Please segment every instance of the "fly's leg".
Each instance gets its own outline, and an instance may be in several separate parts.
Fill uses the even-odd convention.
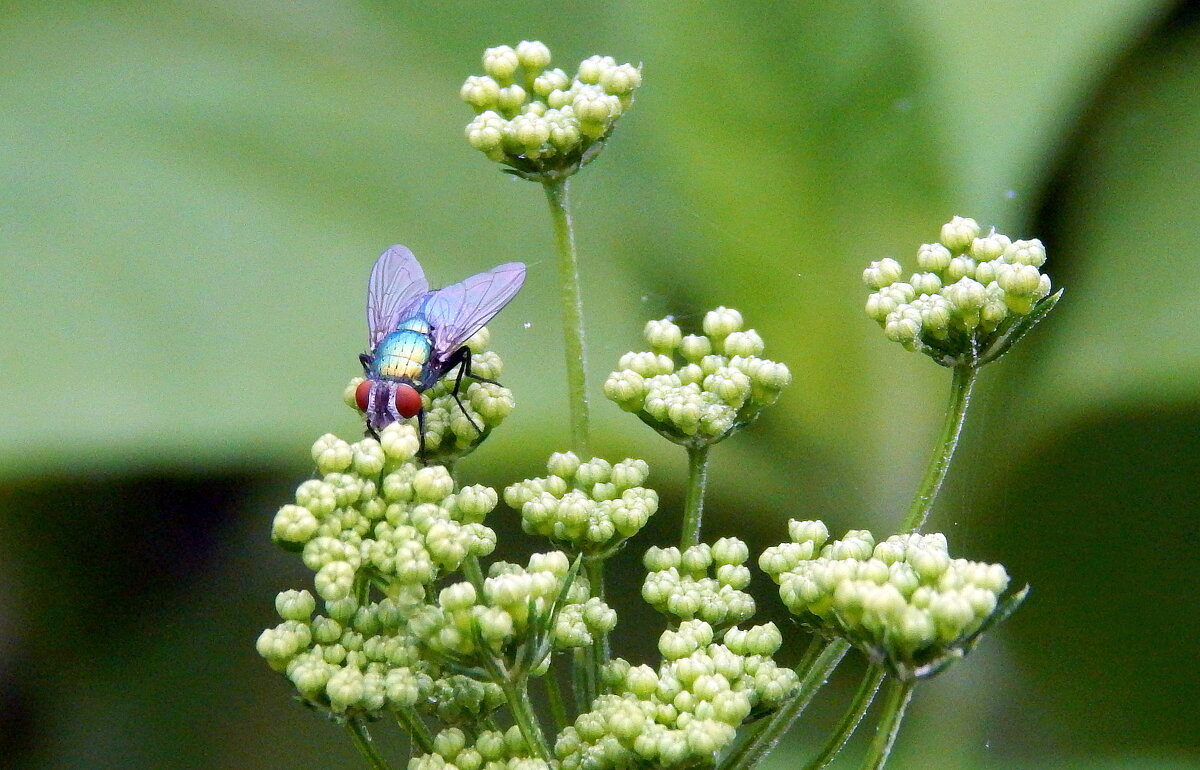
[[[465,408],[458,395],[463,377],[468,376],[480,381],[488,382],[492,384],[500,384],[493,381],[472,375],[470,371],[471,351],[465,344],[447,359],[446,366],[446,371],[458,365],[458,372],[452,394],[454,399],[468,420],[481,435],[484,429],[477,425]]]
[[[425,432],[426,431],[425,422],[425,411],[422,407],[417,413],[418,425],[419,447],[419,456],[423,464],[427,464],[426,457]]]
[[[373,356],[369,353],[361,353],[358,357],[363,368],[365,374],[369,374],[370,370],[370,366],[373,361]]]

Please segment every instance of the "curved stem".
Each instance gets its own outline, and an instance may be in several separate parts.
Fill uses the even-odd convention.
[[[389,766],[382,756],[376,751],[370,736],[362,722],[357,719],[348,719],[345,725],[353,743],[374,770],[390,770]]]
[[[829,642],[806,672],[801,672],[803,677],[797,691],[770,719],[767,725],[720,764],[721,770],[746,770],[755,766],[772,750],[831,675],[850,647],[849,643],[841,638]]]
[[[950,397],[938,444],[931,458],[924,477],[913,500],[901,529],[905,531],[919,532],[925,524],[946,475],[962,429],[971,393],[979,371],[977,367],[967,364],[954,366]]]
[[[806,766],[805,770],[820,770],[828,765],[841,750],[854,732],[872,702],[887,672],[880,666],[871,666],[865,674],[859,689],[822,753]]]
[[[707,482],[709,445],[699,447],[688,446],[689,471],[686,491],[685,506],[680,544],[682,550],[699,543],[701,534],[704,498]]]
[[[880,718],[876,734],[870,746],[862,767],[866,770],[878,770],[884,766],[894,745],[907,705],[911,699],[915,682],[892,679],[889,684],[887,695]]]
[[[558,258],[559,289],[562,302],[564,340],[573,449],[582,459],[589,456],[590,417],[586,385],[586,352],[578,262],[568,195],[568,179],[564,179],[543,182],[553,222]]]
[[[409,736],[413,746],[422,753],[433,753],[433,737],[417,712],[411,707],[406,707],[394,711],[396,720]]]
[[[515,723],[518,727],[530,750],[543,760],[549,762],[551,758],[550,750],[543,731],[530,702],[526,685],[524,679],[519,686],[506,678],[499,682],[505,695]]]

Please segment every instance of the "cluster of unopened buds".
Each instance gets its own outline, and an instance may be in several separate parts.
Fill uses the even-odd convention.
[[[722,440],[755,420],[762,409],[774,403],[792,378],[786,365],[763,358],[764,342],[754,329],[743,329],[742,315],[734,309],[720,307],[704,315],[702,335],[685,334],[670,318],[648,322],[644,335],[651,351],[627,353],[620,358],[617,370],[603,383],[606,396],[625,410],[635,414],[669,440],[687,446],[706,446]]]
[[[754,599],[744,591],[751,581],[751,572],[745,565],[750,553],[747,544],[736,538],[722,538],[712,545],[698,544],[681,551],[676,547],[648,549],[643,560],[648,573],[642,588],[642,598],[657,610],[677,620],[700,619],[719,629],[751,618],[755,611]]]
[[[560,546],[592,558],[608,557],[627,539],[642,529],[658,508],[658,495],[653,489],[642,487],[650,471],[645,460],[627,459],[614,464],[597,457],[584,462],[571,452],[553,454],[547,464],[548,476],[519,482],[504,489],[504,499],[509,506],[520,511],[524,532],[547,537]]]
[[[956,216],[942,227],[939,242],[922,244],[915,259],[919,270],[903,281],[904,271],[896,260],[889,258],[870,263],[862,278],[873,291],[866,304],[866,313],[880,324],[886,336],[910,350],[923,352],[946,367],[963,364],[982,365],[998,358],[1051,309],[1062,292],[1052,295],[1050,277],[1040,271],[1046,260],[1046,250],[1040,240],[1013,240],[993,229],[984,235],[975,220]]]
[[[840,540],[828,541],[829,533],[822,521],[789,521],[790,542],[768,548],[760,557],[759,565],[779,586],[779,594],[786,607],[804,623],[830,636],[841,636],[857,646],[875,663],[883,665],[902,680],[932,675],[966,654],[984,631],[1011,613],[1023,598],[1024,591],[1002,598],[1010,580],[1004,566],[950,558],[945,536],[939,533],[895,535],[877,544],[868,530],[851,530]]]
[[[640,68],[628,63],[619,65],[612,57],[596,55],[582,61],[573,77],[560,68],[550,69],[551,53],[546,45],[537,41],[522,41],[515,48],[505,45],[487,49],[483,57],[484,75],[468,77],[460,92],[461,98],[477,112],[476,118],[465,129],[469,143],[495,161],[508,165],[517,174],[531,178],[570,174],[595,157],[611,133],[617,120],[632,105],[633,93],[642,83]]]
[[[424,458],[426,462],[452,462],[471,453],[512,411],[516,403],[512,391],[502,385],[464,376],[459,384],[456,368],[449,371],[443,378],[420,394],[424,411]],[[499,355],[490,349],[490,332],[484,326],[465,343],[471,351],[471,374],[487,380],[497,380],[502,373],[503,362]],[[349,407],[362,412],[356,398],[356,392],[364,377],[354,377],[343,391],[343,399]],[[456,382],[458,389],[457,400],[455,394]]]
[[[564,770],[642,767],[710,767],[714,757],[733,741],[737,728],[748,718],[775,710],[796,688],[799,680],[793,670],[778,666],[771,657],[783,642],[779,631],[772,623],[743,629],[731,627],[718,637],[712,626],[700,620],[688,620],[660,635],[659,650],[663,659],[657,670],[647,665],[634,666],[619,657],[607,665],[605,675],[606,692],[558,736],[554,751]]]
[[[379,440],[367,437],[351,444],[327,433],[311,449],[319,477],[301,483],[291,504],[284,505],[275,516],[272,534],[278,545],[301,554],[304,564],[314,572],[314,590],[284,591],[275,600],[281,623],[259,635],[257,650],[275,669],[286,674],[306,702],[340,715],[379,715],[383,710],[415,707],[462,709],[465,703],[484,709],[504,700],[496,688],[442,672],[421,656],[421,640],[410,631],[408,618],[424,604],[431,585],[442,576],[460,569],[466,560],[490,554],[496,543],[495,533],[481,522],[498,502],[495,490],[479,485],[458,489],[444,466],[417,464],[418,438],[412,426],[395,422],[381,431]],[[320,598],[325,613],[314,616]]]

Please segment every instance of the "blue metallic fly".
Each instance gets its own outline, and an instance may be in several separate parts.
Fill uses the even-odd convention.
[[[444,288],[431,290],[415,255],[403,245],[393,245],[382,254],[373,267],[368,284],[367,314],[371,352],[359,355],[366,378],[355,391],[356,404],[365,415],[368,432],[377,437],[380,430],[395,421],[417,415],[423,455],[425,427],[421,393],[439,381],[447,372],[459,367],[452,396],[476,429],[483,431],[470,417],[457,396],[463,376],[486,382],[495,382],[470,374],[471,351],[464,343],[511,301],[521,287],[526,274],[524,263],[508,262]]]

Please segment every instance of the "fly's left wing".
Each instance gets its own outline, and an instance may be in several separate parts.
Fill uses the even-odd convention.
[[[470,277],[459,283],[434,291],[424,306],[425,316],[432,328],[434,356],[443,360],[455,351],[511,301],[523,284],[526,270],[524,263],[510,262]]]
[[[368,286],[367,313],[370,345],[373,349],[420,305],[421,298],[430,290],[422,269],[414,255],[407,247],[397,244],[387,249],[379,258],[372,269]]]

